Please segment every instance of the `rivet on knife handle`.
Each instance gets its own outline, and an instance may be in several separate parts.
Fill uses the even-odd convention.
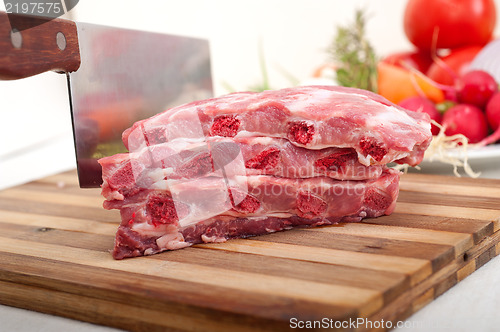
[[[76,24],[72,21],[61,19],[47,19],[39,17],[11,14],[0,12],[0,80],[24,78],[49,71],[64,72],[74,72],[80,67],[80,56]],[[27,29],[22,28],[30,25],[34,27]],[[34,21],[38,21],[35,27]]]

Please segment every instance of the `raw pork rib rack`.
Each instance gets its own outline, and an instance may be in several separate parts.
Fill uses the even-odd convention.
[[[123,142],[130,152],[104,158],[99,161],[103,170],[102,194],[105,198],[104,208],[120,210],[122,220],[116,235],[113,257],[119,259],[152,254],[205,242],[222,242],[232,238],[253,236],[300,226],[314,226],[359,221],[363,218],[390,214],[394,209],[399,190],[399,172],[387,167],[388,162],[405,163],[413,166],[419,164],[431,140],[430,121],[427,115],[402,109],[378,95],[363,90],[329,86],[308,86],[256,93],[246,92],[185,104],[136,123],[123,133]]]

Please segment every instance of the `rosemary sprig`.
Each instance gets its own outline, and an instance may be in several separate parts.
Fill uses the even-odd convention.
[[[350,87],[355,87],[372,91],[377,93],[377,57],[373,47],[367,39],[365,30],[366,20],[365,14],[362,9],[355,12],[355,20],[353,24],[344,27],[340,26],[337,29],[337,33],[330,49],[330,53],[337,67],[336,71],[337,81],[340,85]]]

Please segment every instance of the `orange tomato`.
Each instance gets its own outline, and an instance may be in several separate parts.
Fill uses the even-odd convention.
[[[435,103],[439,103],[445,100],[444,92],[439,88],[429,78],[425,78],[423,74],[419,74],[397,66],[382,62],[379,62],[377,66],[378,76],[378,93],[387,99],[396,104],[405,99],[414,96],[423,96],[429,99]]]

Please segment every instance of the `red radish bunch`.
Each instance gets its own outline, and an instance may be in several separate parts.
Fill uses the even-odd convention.
[[[414,45],[415,49],[395,53],[384,58],[378,72],[379,94],[407,109],[428,113],[432,120],[442,125],[447,136],[462,134],[468,138],[469,143],[479,143],[480,147],[500,140],[500,100],[499,83],[486,71],[470,69],[470,64],[484,46],[494,39],[493,34],[497,21],[495,0],[407,0],[403,20],[403,27],[408,40]],[[402,77],[404,72],[410,79],[403,81],[394,74],[388,75],[388,68]],[[436,126],[432,126],[432,132],[435,136],[441,130]],[[401,95],[400,91],[408,92]]]
[[[468,138],[469,143],[479,143],[482,145],[493,143],[500,139],[500,93],[498,84],[490,74],[481,70],[474,70],[466,73],[457,79],[454,87],[446,87],[452,96],[453,94],[456,98],[454,105],[445,110],[442,117],[438,110],[438,106],[424,97],[412,97],[404,100],[398,104],[408,109],[429,114],[431,119],[441,124],[445,129],[445,134],[449,136],[461,134]],[[436,135],[440,129],[433,125],[432,130],[433,135]],[[488,137],[489,131],[494,133]]]

